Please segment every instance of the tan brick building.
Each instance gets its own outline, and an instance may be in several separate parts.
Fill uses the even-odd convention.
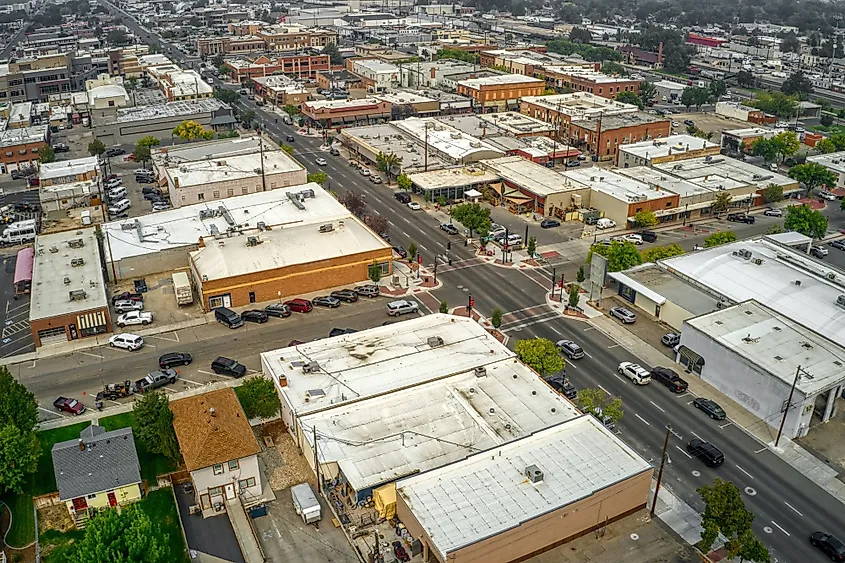
[[[14,170],[25,168],[36,164],[38,160],[40,151],[44,147],[50,144],[50,133],[47,125],[37,125],[33,126],[15,129],[10,129],[0,132],[0,173],[10,173]]]
[[[302,114],[313,123],[333,128],[338,128],[351,125],[360,125],[390,120],[392,113],[392,104],[383,100],[372,98],[362,98],[358,99],[330,100],[321,100],[304,102],[300,109]]]
[[[624,144],[668,137],[671,132],[671,124],[669,120],[641,112],[632,114],[576,120],[564,126],[564,135],[570,144],[593,155],[602,161],[611,160],[616,161],[619,147]]]
[[[458,94],[472,98],[476,107],[480,106],[482,112],[491,111],[502,111],[519,108],[519,99],[525,96],[541,96],[545,89],[545,82],[539,79],[518,74],[505,74],[459,81],[457,90]]]

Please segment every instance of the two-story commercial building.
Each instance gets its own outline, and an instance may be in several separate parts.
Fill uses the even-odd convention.
[[[458,83],[457,93],[472,98],[476,107],[480,107],[480,112],[514,110],[519,109],[519,102],[521,98],[528,96],[541,96],[545,89],[545,81],[539,79],[518,74],[504,74],[480,78],[463,80]]]

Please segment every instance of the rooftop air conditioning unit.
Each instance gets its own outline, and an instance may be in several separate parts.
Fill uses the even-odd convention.
[[[535,465],[533,464],[526,467],[524,471],[524,475],[528,478],[531,483],[539,483],[543,481],[544,477],[543,472]]]
[[[246,245],[249,247],[256,246],[262,243],[263,241],[258,238],[259,237],[253,236],[248,236],[247,239]]]
[[[764,262],[762,259],[758,258],[755,258],[751,261],[756,265],[762,265],[763,261]]]
[[[836,305],[842,308],[845,308],[845,294],[841,294],[837,297],[836,301]]]
[[[319,363],[315,361],[310,361],[303,364],[302,369],[304,373],[317,373],[321,370]]]
[[[79,267],[84,265],[84,259],[82,258],[73,258],[71,261],[71,266],[74,267]]]
[[[431,336],[433,337],[428,337],[427,342],[428,346],[432,348],[438,347],[444,345],[444,341],[442,337],[436,336]]]
[[[828,272],[826,276],[828,280],[830,280],[832,281],[836,279],[836,274],[832,272]]]
[[[485,377],[487,374],[486,368],[483,366],[479,366],[475,368],[474,369],[474,373],[476,377]]]
[[[73,290],[69,292],[69,301],[80,301],[86,299],[87,293],[83,290]]]
[[[750,259],[752,255],[751,251],[750,251],[746,249],[741,249],[734,251],[732,254],[735,256],[737,256],[746,260]]]
[[[321,233],[325,233],[332,232],[334,229],[334,225],[330,223],[328,224],[324,224],[319,227],[319,232]]]
[[[71,248],[80,248],[84,246],[84,242],[83,239],[79,238],[80,239],[74,239],[68,240],[67,244]]]

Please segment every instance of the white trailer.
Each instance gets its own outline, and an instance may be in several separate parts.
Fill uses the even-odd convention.
[[[177,305],[188,305],[193,303],[193,297],[192,288],[186,272],[177,272],[172,275],[172,279],[174,287],[177,303]]]
[[[302,483],[291,487],[292,500],[296,513],[300,515],[306,524],[321,521],[321,506],[308,483]]]

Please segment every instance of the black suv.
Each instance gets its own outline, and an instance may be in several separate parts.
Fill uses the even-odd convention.
[[[331,292],[330,296],[342,301],[349,303],[356,302],[358,299],[358,295],[355,291],[347,289],[342,289]]]
[[[577,391],[575,388],[564,375],[557,374],[555,375],[547,376],[543,378],[545,382],[558,392],[562,394],[567,398],[571,400],[575,399],[577,395]]]
[[[658,236],[656,232],[652,231],[645,230],[638,233],[641,237],[644,242],[654,242],[657,240]]]
[[[656,380],[666,386],[672,391],[676,393],[681,393],[687,390],[688,386],[687,382],[678,376],[676,372],[668,368],[660,367],[654,367],[651,372],[651,376],[653,380]]]
[[[845,544],[834,536],[820,531],[816,531],[810,537],[810,544],[818,548],[834,561],[845,562]]]
[[[728,213],[727,220],[733,222],[739,222],[749,224],[754,224],[756,220],[754,216],[748,215],[745,213],[734,213],[729,215]]]
[[[190,364],[192,361],[192,357],[189,353],[173,352],[171,353],[167,353],[161,356],[158,361],[160,369],[165,370],[177,366]]]
[[[687,451],[692,455],[702,460],[708,467],[716,467],[720,465],[724,462],[724,455],[721,450],[709,443],[697,438],[693,438],[687,445]]]
[[[410,203],[411,199],[411,195],[407,192],[398,192],[394,194],[395,199],[404,204]]]
[[[246,367],[235,360],[224,357],[218,357],[211,363],[211,368],[214,373],[221,375],[225,375],[237,378],[243,377],[246,373]]]

